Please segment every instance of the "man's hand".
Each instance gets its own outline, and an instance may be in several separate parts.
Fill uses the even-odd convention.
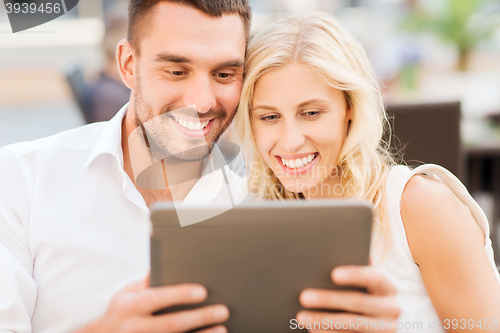
[[[208,326],[217,325],[197,332],[202,333],[220,333],[227,332],[225,327],[217,324],[225,322],[229,317],[229,309],[223,305],[212,305],[196,309],[160,315],[152,315],[156,311],[176,305],[200,303],[206,299],[207,291],[203,286],[195,284],[184,284],[149,288],[149,277],[139,282],[132,284],[116,294],[111,301],[107,311],[103,317],[74,333],[110,333],[139,333],[143,332],[154,333],[185,332]]]
[[[299,312],[296,318],[300,328],[308,328],[310,332],[397,332],[397,319],[400,313],[400,308],[395,298],[396,294],[396,287],[379,273],[369,266],[343,266],[335,268],[332,272],[332,281],[339,285],[345,285],[363,287],[367,289],[368,293],[353,291],[344,291],[313,289],[305,289],[300,295],[299,299],[302,306],[311,309],[335,310],[344,311],[339,313],[331,313],[324,311],[313,311],[307,310]]]

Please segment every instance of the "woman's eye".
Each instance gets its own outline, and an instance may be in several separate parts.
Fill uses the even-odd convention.
[[[306,115],[308,117],[315,117],[319,115],[320,113],[320,111],[308,111],[303,114]]]
[[[276,115],[271,115],[267,116],[261,117],[261,120],[268,121],[272,121],[278,119],[278,116]]]

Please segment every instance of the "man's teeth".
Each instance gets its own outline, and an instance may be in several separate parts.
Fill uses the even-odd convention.
[[[182,125],[184,127],[190,130],[198,131],[203,129],[208,125],[209,121],[206,121],[202,123],[198,122],[194,123],[195,122],[188,122],[185,120],[180,119],[176,117],[173,117],[175,121]]]
[[[282,163],[286,166],[293,169],[297,168],[301,168],[304,167],[313,161],[316,156],[316,153],[312,154],[309,155],[309,156],[301,158],[302,159],[285,159],[281,157]]]

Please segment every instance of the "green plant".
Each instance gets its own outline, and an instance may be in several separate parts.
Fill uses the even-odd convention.
[[[488,39],[499,26],[498,21],[493,19],[480,19],[478,16],[480,7],[492,0],[444,0],[444,7],[442,12],[430,13],[418,5],[414,11],[405,21],[404,26],[409,29],[415,31],[427,31],[435,34],[443,40],[451,42],[455,44],[458,50],[459,58],[456,69],[463,70],[467,69],[469,59],[472,52],[480,42]]]

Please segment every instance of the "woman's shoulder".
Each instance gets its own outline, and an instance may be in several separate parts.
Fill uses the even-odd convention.
[[[473,215],[468,205],[457,196],[450,186],[441,180],[436,178],[434,174],[427,173],[412,172],[409,179],[406,183],[401,196],[400,209],[403,222],[412,254],[416,262],[421,258],[431,255],[437,250],[453,245],[457,242],[471,240],[484,247],[485,236]]]
[[[471,211],[464,197],[470,196],[464,186],[454,175],[444,168],[440,166],[431,164],[426,164],[413,169],[406,166],[396,166],[390,169],[398,172],[398,175],[402,175],[401,183],[402,189],[400,204],[401,214],[405,223],[413,223],[418,220],[420,224],[425,224],[429,223],[431,227],[437,224],[428,222],[438,217],[442,218],[456,212],[460,212],[466,215],[471,215]],[[454,223],[446,219],[439,223]],[[411,218],[403,218],[406,216]]]
[[[427,217],[423,220],[429,220],[429,217],[446,214],[456,210],[471,214],[468,204],[472,199],[463,185],[453,174],[441,166],[430,164],[424,164],[414,169],[401,165],[393,166],[390,172],[395,176],[399,176],[402,189],[400,204],[401,214],[407,215],[410,213],[416,217]]]
[[[391,167],[387,176],[388,191],[394,191],[395,187],[399,187],[399,191],[398,195],[401,199],[401,208],[409,203],[420,208],[427,207],[431,210],[435,203],[446,203],[448,204],[462,202],[456,194],[469,194],[462,183],[450,172],[446,169],[438,165],[430,164],[425,164],[413,169],[405,165],[396,165]]]
[[[424,210],[428,213],[436,210],[440,211],[451,206],[457,205],[461,202],[449,187],[439,180],[438,180],[430,175],[421,173],[412,173],[403,190],[401,201],[401,210]]]

